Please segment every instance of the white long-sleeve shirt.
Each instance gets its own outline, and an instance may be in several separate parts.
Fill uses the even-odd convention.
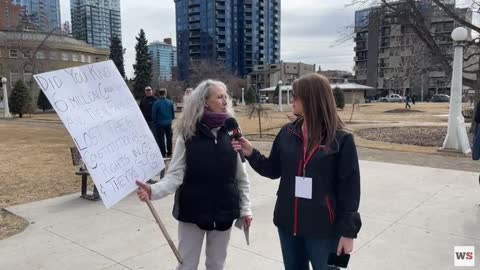
[[[151,196],[152,200],[160,199],[170,194],[174,193],[183,182],[186,166],[186,153],[185,142],[182,135],[177,137],[177,139],[173,155],[167,172],[163,179],[151,186],[152,192]],[[246,165],[241,160],[240,156],[237,154],[237,167],[236,176],[240,199],[240,217],[252,215],[249,196],[250,192],[250,182],[246,170]],[[218,129],[213,129],[212,132],[216,137]]]

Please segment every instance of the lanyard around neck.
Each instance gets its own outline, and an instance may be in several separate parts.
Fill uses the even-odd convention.
[[[306,166],[313,156],[318,149],[319,149],[320,145],[317,144],[311,151],[309,155],[307,155],[308,141],[308,132],[306,126],[307,125],[302,125],[303,141],[303,176],[305,176],[305,174]]]

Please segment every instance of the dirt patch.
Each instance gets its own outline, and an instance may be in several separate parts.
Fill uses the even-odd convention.
[[[383,113],[424,113],[424,111],[412,109],[391,109],[393,110],[388,110]]]
[[[276,135],[277,134],[262,134],[262,136],[261,138],[259,134],[245,134],[245,136],[248,140],[253,141],[266,141],[271,142],[275,139]]]
[[[0,209],[0,240],[11,236],[21,232],[29,225],[28,221],[9,212],[3,209]]]
[[[356,132],[362,138],[373,141],[379,141],[398,144],[404,144],[422,146],[441,147],[445,138],[447,131],[447,127],[390,127],[386,128],[373,128],[363,129]],[[472,140],[472,134],[468,134],[471,143]]]

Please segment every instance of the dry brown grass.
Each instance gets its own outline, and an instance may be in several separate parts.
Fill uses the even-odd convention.
[[[1,240],[8,237],[18,233],[22,231],[28,226],[29,222],[22,218],[10,213],[11,212],[5,211],[7,210],[0,209],[0,240]]]
[[[360,104],[360,110],[354,112],[353,120],[374,121],[386,121],[397,122],[401,121],[422,122],[443,122],[447,121],[447,117],[440,117],[438,116],[448,114],[449,107],[447,103],[417,103],[416,105],[412,105],[412,109],[418,110],[423,112],[407,113],[385,113],[386,111],[398,109],[402,109],[406,106],[402,103],[373,103],[369,104]],[[350,119],[351,111],[352,109],[349,103],[344,109],[339,111],[341,118],[346,121]]]
[[[15,124],[15,121],[0,121],[0,147],[6,154],[0,155],[0,172],[3,177],[0,186],[0,208],[16,204],[29,202],[53,197],[79,191],[80,179],[73,174],[75,169],[72,165],[69,151],[69,147],[73,144],[69,135],[65,129],[61,128],[35,127]]]

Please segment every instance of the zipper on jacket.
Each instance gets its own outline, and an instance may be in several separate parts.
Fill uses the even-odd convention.
[[[329,213],[329,216],[331,224],[333,225],[335,220],[335,215],[333,209],[331,205],[329,196],[327,195],[325,198]]]

